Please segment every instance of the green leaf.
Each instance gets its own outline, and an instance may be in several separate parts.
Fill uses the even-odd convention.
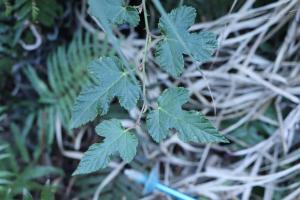
[[[24,188],[23,191],[23,200],[33,200],[33,198],[29,191],[28,190]]]
[[[121,24],[127,23],[135,27],[139,22],[139,14],[135,8],[129,6],[125,6],[124,0],[113,0],[115,1],[107,0],[89,0],[89,13],[93,18],[100,28],[105,32],[107,36],[109,41],[123,63],[126,69],[128,70],[133,81],[137,84],[136,76],[131,72],[130,65],[121,49],[118,38],[114,34],[112,24],[116,24],[120,25]]]
[[[157,142],[161,141],[168,136],[171,128],[175,128],[177,131],[180,139],[186,142],[198,142],[202,143],[221,142],[228,142],[228,140],[218,132],[216,128],[199,112],[193,111],[188,111],[182,110],[181,106],[188,101],[189,96],[187,90],[183,88],[170,88],[163,92],[163,93],[158,99],[158,108],[150,112],[147,117],[147,125],[149,132],[153,139]]]
[[[41,200],[55,200],[55,192],[54,187],[47,183],[43,188],[41,194]]]
[[[89,70],[92,76],[95,80],[95,83],[89,86],[82,90],[75,103],[72,116],[71,123],[71,127],[74,128],[78,127],[94,119],[98,114],[102,115],[106,114],[109,108],[109,104],[113,97],[117,96],[122,107],[128,110],[132,109],[135,106],[140,95],[140,87],[134,83],[129,75],[129,73],[117,58],[111,58],[107,57],[96,60],[90,65]]]
[[[133,159],[136,153],[136,149],[138,144],[138,140],[136,136],[127,130],[123,129],[119,120],[114,119],[110,120],[106,120],[101,123],[96,127],[96,131],[98,135],[105,137],[103,143],[98,143],[91,145],[87,152],[86,151],[73,175],[84,174],[90,173],[98,170],[107,166],[110,160],[110,156],[114,154],[118,153],[124,161],[129,162]]]
[[[19,178],[23,180],[31,180],[40,178],[45,176],[52,175],[58,175],[63,176],[64,173],[62,169],[50,166],[38,166],[40,165],[33,166],[29,165],[31,166],[26,167],[22,174]]]
[[[89,0],[89,14],[96,17],[99,22],[107,21],[111,24],[115,24],[120,25],[126,23],[127,23],[133,26],[137,26],[139,23],[139,14],[137,10],[133,7],[125,5],[124,0]]]
[[[159,27],[163,35],[163,39],[160,41],[156,50],[156,54],[155,56],[158,63],[162,69],[174,76],[179,76],[182,72],[184,67],[184,63],[183,54],[191,56],[195,61],[204,62],[210,59],[217,45],[216,37],[213,33],[209,32],[189,33],[188,28],[194,24],[196,13],[195,8],[183,6],[173,10],[165,17],[161,17],[159,21]]]
[[[11,131],[13,134],[15,141],[17,149],[20,154],[22,158],[25,162],[29,162],[30,158],[28,150],[26,147],[26,143],[25,140],[24,135],[22,135],[20,130],[18,126],[14,123],[11,123],[10,127]]]

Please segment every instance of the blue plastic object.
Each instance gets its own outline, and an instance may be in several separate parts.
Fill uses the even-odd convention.
[[[160,183],[158,179],[158,169],[156,166],[151,172],[149,176],[134,170],[125,170],[125,175],[130,179],[142,184],[144,184],[144,194],[146,194],[150,193],[155,189],[165,193],[176,198],[176,199],[183,200],[196,200],[196,199],[189,196],[173,189],[168,187],[167,186]]]

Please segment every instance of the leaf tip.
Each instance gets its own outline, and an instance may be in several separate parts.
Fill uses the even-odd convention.
[[[71,130],[79,127],[81,126],[77,123],[76,122],[73,117],[72,117],[69,124],[69,129]]]
[[[230,143],[230,140],[225,137],[226,136],[221,135],[221,139],[220,142],[228,144]]]
[[[75,176],[80,174],[77,170],[77,168],[72,174],[71,176]]]

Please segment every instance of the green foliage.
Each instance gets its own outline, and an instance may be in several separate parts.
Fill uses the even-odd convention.
[[[0,79],[0,89],[3,90],[4,84],[8,78],[7,76],[10,72],[13,65],[18,62],[21,63],[29,57],[27,52],[23,50],[19,44],[21,37],[25,43],[30,43],[33,36],[30,28],[28,28],[28,24],[37,23],[40,25],[48,27],[53,27],[56,17],[62,15],[62,5],[55,0],[0,0],[0,76],[5,78]]]
[[[133,7],[125,5],[124,0],[113,0],[115,1],[107,0],[89,0],[89,13],[93,16],[95,16],[100,23],[107,22],[111,24],[115,24],[120,25],[126,23],[127,23],[133,26],[137,26],[139,22],[139,14],[137,10]]]
[[[113,119],[111,120],[103,122],[96,127],[96,131],[99,136],[105,137],[103,143],[97,143],[92,145],[84,155],[77,168],[73,175],[80,174],[90,173],[105,167],[109,164],[110,156],[116,153],[119,153],[122,159],[127,162],[130,162],[136,154],[136,150],[138,143],[137,137],[129,131],[122,128],[120,120]]]
[[[110,1],[106,0],[102,0],[98,1],[92,0],[88,1],[89,5],[89,13],[100,27],[101,27],[106,34],[108,39],[124,65],[130,74],[130,76],[137,85],[137,81],[133,73],[130,65],[122,51],[119,42],[117,38],[114,34],[112,25],[119,25],[127,23],[133,26],[139,22],[139,17],[137,9],[129,6],[125,6],[124,0]],[[114,15],[114,18],[110,17]]]
[[[83,86],[91,83],[91,79],[87,71],[87,66],[96,56],[109,54],[113,54],[113,52],[108,50],[108,46],[107,42],[99,43],[96,35],[87,34],[83,35],[79,31],[71,43],[67,46],[65,45],[58,47],[56,51],[49,56],[47,62],[47,68],[48,82],[45,82],[39,78],[36,71],[31,67],[26,68],[25,73],[28,79],[39,96],[40,108],[37,112],[37,116],[38,124],[41,124],[40,129],[41,132],[46,132],[47,142],[50,146],[54,137],[54,130],[56,117],[58,116],[65,130],[69,130],[70,118],[71,120],[72,107],[75,101],[76,95],[79,93]]]
[[[2,192],[3,190],[3,188],[12,183],[11,178],[15,175],[9,170],[8,170],[1,168],[0,173],[0,187]],[[7,150],[9,146],[10,145],[4,144],[0,144],[0,164],[8,158],[11,157],[11,152],[10,154]]]
[[[12,6],[10,1],[8,0],[3,0],[3,3],[5,7],[5,14],[6,16],[10,14],[12,11]]]
[[[37,160],[34,157],[36,153],[41,151],[40,146],[33,145],[29,147],[28,146],[34,142],[28,138],[33,124],[34,115],[31,113],[24,119],[22,126],[21,126],[11,121],[8,134],[5,124],[10,119],[5,119],[8,117],[9,109],[2,106],[0,107],[0,134],[1,132],[0,141],[0,199],[10,200],[23,198],[24,199],[30,199],[32,195],[37,193],[40,194],[47,188],[52,191],[53,195],[55,192],[55,187],[50,184],[44,185],[47,179],[50,180],[50,176],[63,176],[62,170],[58,168],[39,164]],[[5,142],[7,135],[11,136],[9,144]],[[1,121],[4,125],[2,128]]]
[[[93,77],[95,83],[90,86],[86,87],[80,94],[76,101],[74,106],[73,117],[71,121],[71,127],[75,128],[81,126],[87,122],[92,120],[96,117],[98,113],[101,115],[106,114],[109,108],[109,104],[111,100],[116,95],[119,99],[121,106],[128,110],[132,109],[136,104],[139,97],[140,90],[139,86],[134,83],[129,76],[129,72],[124,67],[119,59],[106,57],[107,58],[101,58],[92,62],[89,69],[90,73]]]
[[[91,85],[82,90],[75,103],[71,123],[71,127],[76,128],[94,119],[98,114],[103,115],[108,112],[110,101],[117,96],[122,107],[129,111],[136,105],[141,92],[137,81],[134,72],[120,49],[117,39],[113,34],[111,25],[115,24],[117,25],[125,23],[136,26],[139,20],[137,10],[131,7],[126,7],[122,0],[112,2],[104,0],[101,1],[89,0],[89,11],[90,15],[94,16],[96,21],[108,36],[110,41],[121,59],[110,57],[101,58],[92,62],[89,68],[93,81]],[[193,57],[195,60],[203,62],[209,59],[216,45],[216,37],[211,33],[189,33],[186,29],[194,23],[195,15],[195,9],[188,7],[181,7],[162,17],[159,25],[163,34],[163,38],[159,45],[157,56],[159,63],[163,69],[175,76],[179,75],[183,70],[184,63],[182,54],[186,54]],[[147,122],[150,134],[157,143],[168,136],[169,129],[174,128],[178,131],[179,137],[186,142],[199,142],[203,143],[218,142],[228,142],[226,138],[220,134],[212,125],[201,113],[194,111],[183,111],[180,106],[188,101],[188,91],[182,88],[172,88],[164,92],[158,100],[159,108],[148,113]],[[103,122],[96,127],[96,132],[101,136],[105,137],[104,142],[93,144],[84,155],[73,175],[84,174],[96,171],[107,166],[110,159],[110,156],[118,152],[123,160],[127,162],[131,161],[135,155],[138,142],[136,137],[131,133],[121,127],[120,121],[113,119],[112,120]],[[144,99],[144,105],[146,105],[146,99]],[[157,1],[155,5],[160,4]]]
[[[9,145],[4,143],[0,145],[0,195],[0,199],[15,199],[15,196],[22,194],[24,198],[25,197],[31,196],[29,191],[33,190],[42,192],[43,189],[45,189],[43,184],[40,183],[37,179],[41,180],[41,178],[51,175],[58,175],[62,176],[63,172],[59,169],[54,167],[48,166],[41,166],[35,163],[31,163],[23,157],[23,153],[19,151],[26,149],[26,144],[23,142],[18,144],[23,146],[16,149]],[[21,168],[18,161],[28,164],[25,168]],[[51,185],[47,187],[52,187]]]
[[[62,170],[58,168],[50,166],[40,165],[32,156],[38,151],[40,151],[40,147],[34,146],[29,149],[27,145],[28,143],[27,137],[29,133],[32,126],[33,118],[31,114],[24,120],[24,124],[21,129],[17,124],[13,123],[10,124],[10,135],[12,135],[12,142],[10,145],[3,141],[5,136],[5,132],[1,133],[0,144],[0,199],[5,199],[9,200],[16,199],[21,195],[25,199],[30,197],[33,191],[40,193],[46,188],[51,188],[51,191],[54,191],[54,187],[51,185],[44,186],[46,179],[44,178],[49,178],[50,175],[57,176],[55,175],[63,176]],[[33,154],[30,153],[34,152]]]
[[[0,84],[4,84],[2,83],[5,79],[4,73],[5,74],[7,74],[11,67],[14,61],[14,60],[17,56],[17,51],[13,47],[16,45],[15,38],[17,38],[17,30],[13,28],[11,27],[13,26],[9,25],[10,22],[10,18],[5,15],[8,13],[4,13],[8,12],[9,8],[6,8],[6,11],[2,11],[1,6],[3,6],[3,2],[0,1],[0,76],[3,77],[0,81]]]
[[[50,184],[46,184],[43,188],[42,192],[41,193],[41,200],[55,200],[55,191],[53,187],[52,188]]]
[[[5,120],[6,116],[5,113],[6,107],[4,106],[0,106],[0,125],[1,123],[1,122]],[[3,130],[3,128],[1,125],[0,128],[0,135]]]
[[[23,196],[23,200],[33,200],[33,197],[28,190],[24,188],[22,192]]]
[[[161,17],[159,23],[159,27],[163,34],[163,38],[158,45],[156,52],[156,58],[159,65],[163,69],[169,73],[174,76],[179,76],[182,72],[184,67],[184,63],[183,54],[189,55],[195,60],[200,62],[204,62],[210,59],[212,54],[214,50],[217,46],[216,37],[213,33],[207,32],[193,33],[189,33],[187,30],[190,26],[194,24],[196,13],[195,8],[183,6],[173,10],[168,14],[168,18]]]
[[[229,146],[233,150],[239,150],[244,148],[248,148],[254,145],[259,143],[274,133],[276,129],[276,126],[272,125],[269,124],[259,120],[254,120],[248,122],[237,128],[233,131],[230,134],[230,136],[234,142]],[[276,111],[273,105],[270,105],[266,110],[263,115],[274,121],[278,118],[277,117]],[[227,127],[235,123],[241,119],[238,119],[240,118],[232,120],[223,122],[222,126]]]
[[[32,13],[31,11],[32,15],[32,19],[35,20],[37,19],[39,12],[39,7],[38,9],[37,4],[35,0],[32,0]]]
[[[159,142],[166,138],[169,132],[169,129],[174,128],[178,131],[179,138],[186,142],[198,142],[202,143],[221,142],[227,142],[226,138],[218,133],[218,132],[213,126],[201,113],[194,111],[186,111],[181,109],[182,104],[186,103],[189,97],[187,89],[181,88],[171,88],[164,91],[162,95],[158,99],[158,108],[150,112],[147,117],[147,126],[150,134],[155,141]]]
[[[56,17],[62,14],[62,8],[60,4],[58,4],[56,0],[18,0],[13,3],[12,4],[9,0],[5,0],[4,3],[6,7],[6,15],[15,15],[18,21],[16,25],[18,26],[24,22],[25,20],[29,20],[33,22],[37,21],[43,25],[49,27],[51,27],[54,23]]]

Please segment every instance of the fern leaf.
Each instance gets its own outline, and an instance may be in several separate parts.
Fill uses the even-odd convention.
[[[79,165],[73,174],[74,175],[90,173],[106,167],[109,164],[110,156],[116,153],[119,153],[121,157],[124,161],[129,162],[133,159],[136,153],[136,150],[138,143],[136,136],[128,131],[123,129],[119,120],[113,119],[111,120],[104,121],[96,127],[96,131],[98,135],[105,137],[104,142],[100,143],[93,144],[84,155],[79,164]]]
[[[12,5],[10,1],[11,0],[5,0],[3,1],[5,8],[5,15],[8,16],[11,14],[12,10],[13,10]]]
[[[38,9],[37,4],[35,0],[32,0],[32,10],[31,8],[32,12],[31,10],[32,16],[32,18],[34,21],[38,19],[37,18],[39,13],[39,7]]]
[[[36,4],[36,8],[38,8],[38,12],[35,18],[33,16],[33,20],[35,20],[42,24],[43,25],[49,27],[53,26],[54,22],[55,24],[55,18],[56,20],[57,16],[61,16],[63,13],[63,8],[61,4],[59,2],[61,1],[53,0],[34,0]]]
[[[193,111],[186,111],[181,109],[182,104],[186,103],[189,97],[187,89],[182,88],[170,88],[163,92],[163,93],[158,99],[158,108],[150,112],[147,117],[147,125],[149,132],[153,139],[157,142],[161,141],[169,135],[169,129],[174,128],[178,131],[179,138],[186,142],[198,142],[202,143],[221,142],[228,142],[228,140],[217,131],[204,115],[199,112]]]
[[[187,29],[194,24],[196,13],[195,8],[183,6],[173,10],[165,17],[161,17],[159,21],[159,27],[163,35],[162,41],[160,41],[156,50],[156,54],[155,56],[158,63],[162,69],[174,76],[178,76],[182,73],[184,66],[183,54],[189,55],[195,60],[200,62],[204,62],[210,59],[213,52],[217,45],[216,37],[213,33],[207,32],[193,33],[189,33]]]
[[[74,128],[78,127],[92,120],[99,114],[101,115],[106,114],[109,108],[109,104],[113,97],[117,96],[120,102],[121,106],[128,110],[132,109],[136,104],[139,97],[140,91],[140,87],[134,83],[130,77],[129,78],[129,73],[117,58],[104,57],[94,61],[90,66],[89,70],[91,74],[95,80],[95,84],[87,87],[81,92],[75,103],[71,121],[71,127]]]
[[[39,78],[35,70],[29,67],[24,70],[25,74],[33,87],[39,95],[39,101],[40,107],[37,113],[37,123],[42,125],[40,127],[42,133],[46,130],[47,144],[51,144],[53,141],[55,122],[56,117],[58,116],[62,125],[69,134],[73,133],[69,130],[72,111],[73,106],[77,95],[83,87],[85,85],[89,85],[91,82],[91,78],[87,71],[88,71],[87,66],[92,60],[96,58],[96,55],[110,55],[115,53],[109,47],[107,41],[102,41],[99,46],[99,41],[96,35],[86,34],[83,35],[79,30],[70,44],[61,46],[48,56],[47,63],[48,74],[47,72],[48,79],[47,83]]]

